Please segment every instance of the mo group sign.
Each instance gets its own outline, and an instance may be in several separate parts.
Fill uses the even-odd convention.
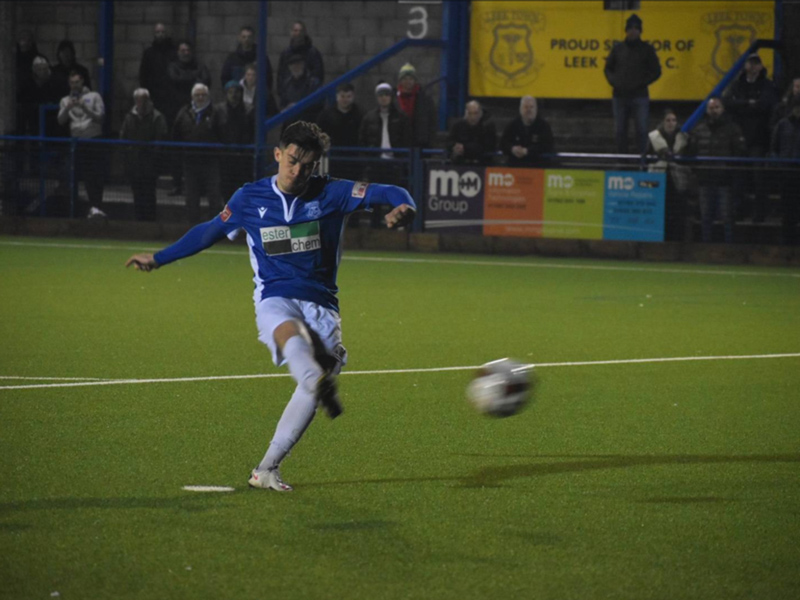
[[[475,1],[471,5],[469,89],[471,95],[517,97],[528,95],[547,98],[575,98],[596,99],[611,98],[611,88],[604,76],[605,61],[614,44],[624,39],[624,22],[634,11],[605,10],[603,1]],[[649,88],[651,98],[658,100],[702,100],[756,39],[772,39],[774,35],[774,2],[763,0],[706,0],[664,1],[642,0],[640,9],[634,12],[644,20],[642,38],[654,46],[662,67],[662,77]],[[772,66],[772,52],[763,52],[763,62],[769,71]]]
[[[451,167],[429,170],[425,200],[425,230],[498,236],[620,240],[659,242],[664,240],[664,210],[666,181],[664,173],[489,167]]]

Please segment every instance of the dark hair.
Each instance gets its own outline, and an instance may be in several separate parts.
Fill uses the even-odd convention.
[[[178,48],[182,45],[187,45],[190,49],[194,49],[194,45],[190,40],[186,39],[181,39],[177,44],[176,48]]]
[[[253,62],[245,65],[244,72],[249,71],[247,70],[252,70],[258,73],[257,63]]]
[[[677,119],[677,114],[675,110],[674,110],[670,107],[666,107],[663,112],[663,116],[664,120],[668,115],[674,115]]]
[[[303,121],[298,121],[288,126],[281,135],[279,144],[282,150],[293,144],[305,152],[311,152],[319,157],[330,146],[330,138],[314,123]]]
[[[336,89],[337,93],[340,92],[354,92],[355,88],[352,83],[348,82],[346,82],[338,85]]]
[[[80,76],[81,80],[85,82],[85,78],[83,74],[79,71],[75,69],[73,69],[69,71],[68,79],[70,79],[75,76]]]
[[[240,33],[243,31],[249,31],[249,32],[254,34],[255,36],[255,32],[254,28],[248,25],[245,25],[240,28]]]

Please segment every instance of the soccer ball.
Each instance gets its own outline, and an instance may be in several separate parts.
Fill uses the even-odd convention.
[[[503,358],[482,365],[474,378],[467,387],[467,398],[480,413],[498,417],[505,417],[513,415],[520,411],[530,399],[533,381],[531,374],[533,367],[507,358]]]

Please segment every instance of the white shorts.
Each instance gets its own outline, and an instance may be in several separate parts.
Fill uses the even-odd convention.
[[[281,324],[289,320],[299,320],[316,333],[320,338],[327,351],[338,360],[339,366],[334,372],[338,373],[347,361],[347,353],[342,343],[341,320],[340,315],[336,311],[321,306],[313,302],[279,297],[269,297],[258,302],[255,309],[258,332],[258,339],[270,349],[275,366],[282,366],[287,362],[277,347],[274,337],[274,330]]]

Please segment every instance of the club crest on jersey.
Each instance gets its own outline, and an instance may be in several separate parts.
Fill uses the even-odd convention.
[[[352,191],[352,197],[357,198],[364,198],[369,184],[366,182],[357,181],[354,184]]]
[[[230,218],[232,216],[232,212],[228,206],[227,203],[223,210],[220,214],[220,217],[223,222],[227,222]]]
[[[259,207],[257,208],[260,218],[263,219],[267,211],[267,208],[265,207]]]
[[[321,241],[318,221],[313,221],[293,225],[268,227],[260,229],[262,243],[265,251],[269,256],[305,252],[321,249]]]
[[[306,215],[310,218],[315,219],[321,217],[321,210],[320,206],[319,201],[312,201],[305,204]]]

